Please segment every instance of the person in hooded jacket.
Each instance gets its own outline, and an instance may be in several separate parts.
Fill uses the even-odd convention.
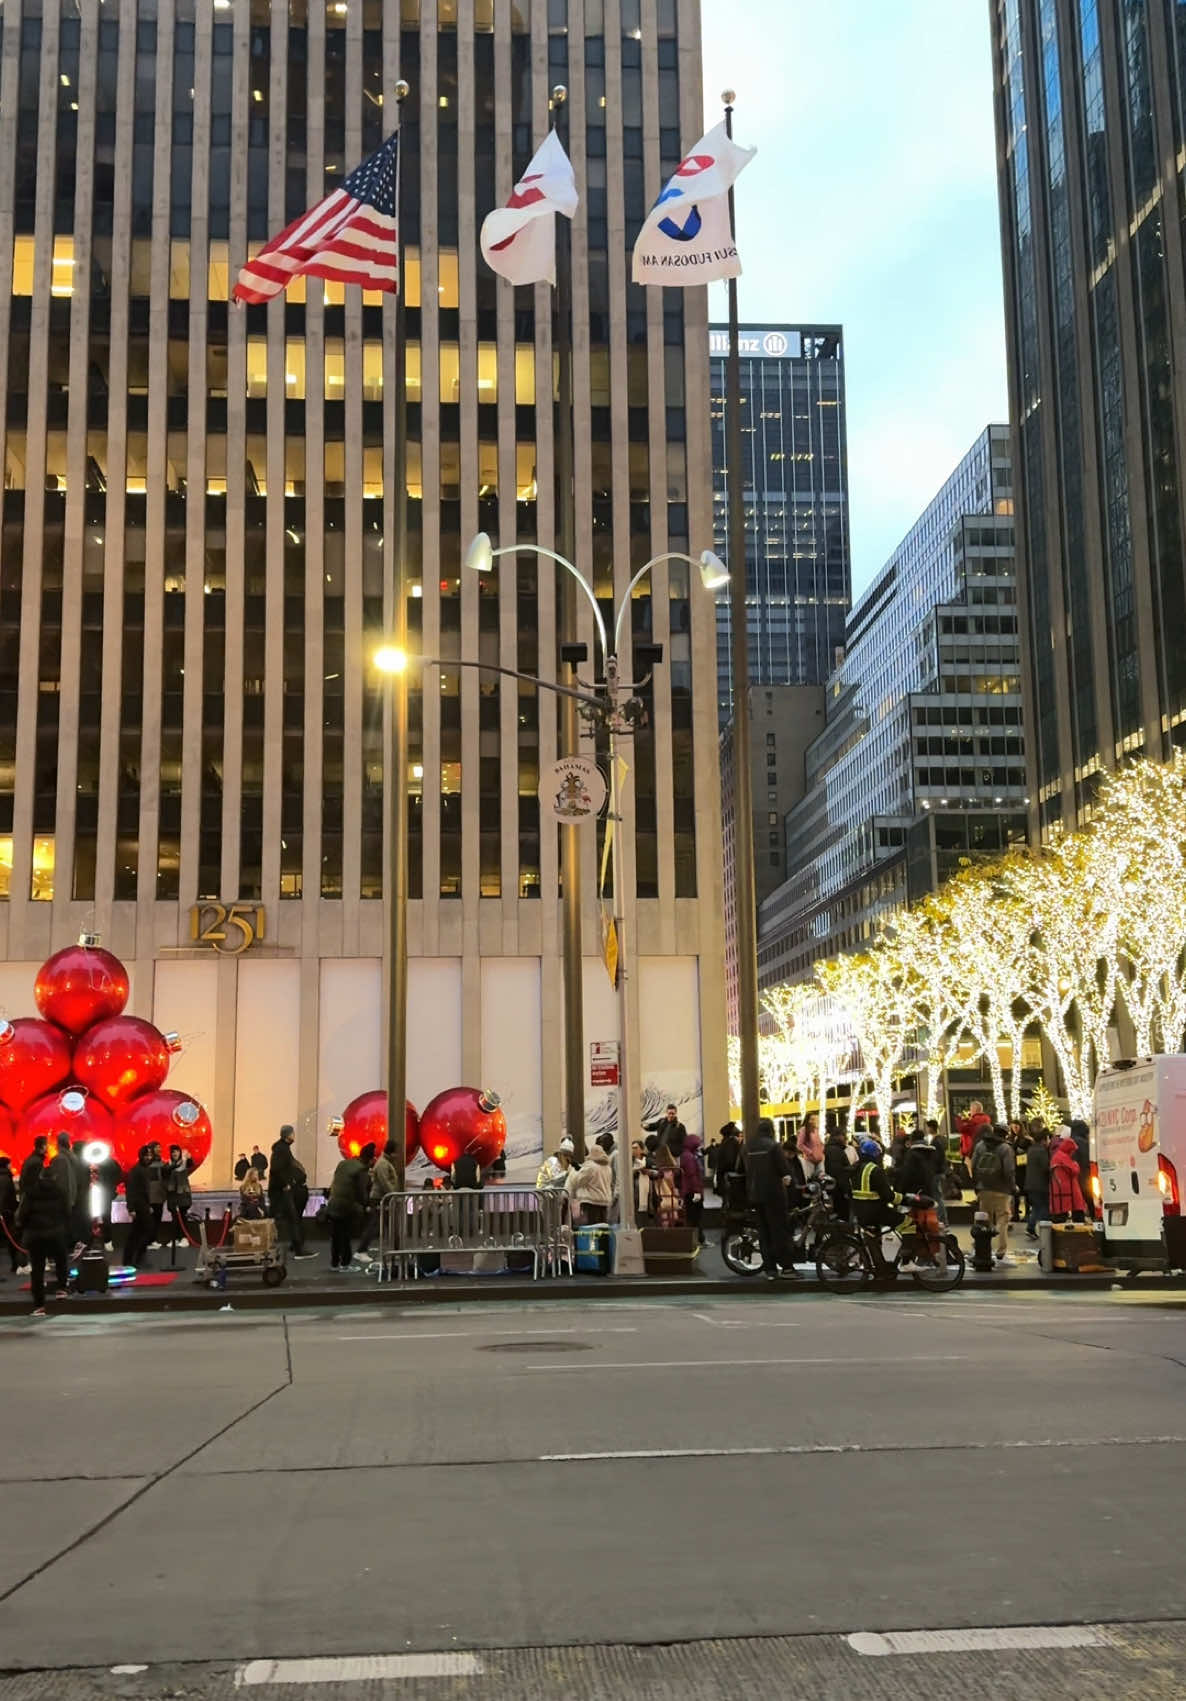
[[[746,1143],[745,1166],[747,1197],[757,1220],[758,1233],[763,1262],[763,1275],[771,1281],[780,1275],[792,1279],[794,1272],[789,1233],[789,1196],[793,1181],[790,1159],[776,1138],[774,1125],[770,1118],[762,1118]]]
[[[704,1166],[700,1155],[701,1137],[694,1134],[687,1134],[681,1150],[679,1168],[679,1183],[686,1225],[695,1230],[698,1242],[703,1245],[704,1237],[702,1224],[704,1181]]]
[[[581,1218],[584,1223],[607,1223],[613,1196],[613,1182],[610,1156],[600,1145],[594,1144],[588,1147],[585,1162],[577,1169],[571,1170],[566,1182],[565,1189],[571,1199],[581,1207]]]
[[[328,1195],[326,1213],[331,1233],[331,1270],[346,1272],[353,1262],[352,1238],[361,1231],[365,1220],[369,1186],[370,1168],[375,1156],[374,1143],[363,1147],[358,1157],[341,1159],[335,1169]]]
[[[45,1270],[47,1259],[52,1259],[56,1278],[56,1298],[66,1299],[69,1276],[69,1251],[67,1241],[69,1222],[69,1208],[61,1189],[50,1175],[47,1168],[37,1174],[31,1189],[21,1197],[17,1218],[18,1237],[28,1251],[31,1267],[31,1286],[35,1317],[45,1316]]]
[[[123,1252],[123,1260],[126,1265],[139,1269],[154,1236],[154,1218],[149,1189],[152,1160],[151,1146],[144,1145],[139,1150],[137,1163],[130,1168],[125,1179],[125,1201],[131,1222]]]
[[[1088,1124],[1083,1119],[1073,1119],[1069,1125],[1069,1135],[1075,1145],[1081,1192],[1084,1198],[1086,1209],[1091,1198],[1091,1177],[1090,1140]]]
[[[847,1143],[843,1130],[834,1125],[829,1131],[825,1141],[823,1163],[825,1176],[833,1181],[832,1207],[834,1216],[842,1220],[848,1220],[851,1212],[851,1162]]]
[[[1081,1185],[1077,1143],[1069,1128],[1063,1127],[1054,1142],[1050,1158],[1050,1216],[1053,1223],[1064,1223],[1069,1215],[1075,1223],[1084,1223],[1086,1213],[1086,1199]]]

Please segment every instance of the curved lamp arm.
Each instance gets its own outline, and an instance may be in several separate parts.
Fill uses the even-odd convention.
[[[609,653],[606,629],[603,615],[592,588],[573,563],[559,553],[538,544],[520,543],[515,545],[491,550],[491,557],[528,552],[546,557],[558,563],[570,573],[586,596],[592,608],[604,658]]]
[[[712,551],[703,551],[698,560],[683,552],[677,551],[667,551],[652,558],[641,567],[628,584],[616,616],[614,631],[614,654],[618,651],[622,623],[628,608],[633,590],[651,569],[665,561],[680,560],[698,568],[704,588],[709,591],[717,589],[728,582],[728,571]]]

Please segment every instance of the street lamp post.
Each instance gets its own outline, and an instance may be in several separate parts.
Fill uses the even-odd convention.
[[[595,696],[600,719],[608,731],[610,780],[609,797],[614,923],[618,949],[617,992],[619,1039],[618,1085],[619,1197],[619,1228],[615,1264],[617,1273],[630,1274],[642,1272],[642,1256],[635,1218],[630,1149],[638,1101],[631,1078],[630,1057],[633,931],[627,920],[627,898],[624,868],[619,753],[619,739],[633,734],[637,719],[628,713],[637,687],[621,677],[620,650],[624,623],[634,590],[655,567],[668,560],[680,560],[698,568],[705,591],[715,591],[728,582],[728,571],[713,552],[704,550],[698,560],[680,551],[663,552],[647,561],[631,578],[615,612],[611,644],[601,609],[591,586],[572,561],[547,547],[526,543],[495,550],[487,534],[479,532],[467,554],[467,565],[478,571],[489,571],[496,556],[523,552],[536,553],[559,563],[572,577],[591,603],[604,666],[603,693]],[[546,689],[563,689],[538,681]],[[583,1051],[583,1034],[578,1037]]]

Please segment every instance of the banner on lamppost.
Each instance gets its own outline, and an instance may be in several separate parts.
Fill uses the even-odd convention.
[[[605,806],[607,795],[606,783],[596,762],[588,757],[574,755],[560,758],[541,775],[539,790],[540,801],[556,819],[569,824],[579,824],[596,818]]]

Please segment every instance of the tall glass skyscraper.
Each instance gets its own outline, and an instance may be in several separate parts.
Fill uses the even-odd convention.
[[[1171,0],[992,0],[998,148],[1027,702],[1032,783],[1031,831],[1044,837],[1090,808],[1094,774],[1134,752],[1161,757],[1186,740],[1186,564],[1183,505],[1186,488],[1186,202],[1186,6]]]
[[[562,1089],[557,826],[539,810],[539,777],[557,753],[557,701],[506,678],[458,667],[463,658],[557,678],[557,576],[531,555],[504,556],[483,576],[463,571],[465,544],[481,528],[499,544],[555,541],[553,294],[500,283],[479,259],[480,220],[507,197],[549,124],[549,88],[566,83],[570,147],[582,201],[571,231],[577,344],[574,374],[576,557],[606,611],[650,555],[712,544],[707,313],[703,290],[644,291],[629,284],[629,251],[648,206],[703,124],[698,0],[2,0],[0,41],[0,1008],[30,1009],[33,969],[48,951],[93,925],[133,969],[133,1010],[179,1029],[188,1043],[174,1072],[214,1113],[214,1177],[224,1181],[233,1150],[283,1119],[294,1123],[312,1177],[333,1161],[326,1119],[381,1076],[384,797],[383,686],[370,658],[392,615],[394,315],[407,311],[411,645],[446,664],[416,675],[411,704],[410,1094],[416,1102],[463,1079],[499,1089],[522,1151],[559,1126]],[[626,639],[663,644],[644,729],[633,743],[624,834],[626,876],[638,898],[636,1078],[654,1098],[687,1104],[686,1123],[725,1114],[714,606],[676,562],[659,568],[634,597]],[[316,281],[260,307],[228,308],[229,289],[245,256],[327,192],[394,127],[396,79],[405,78],[401,216],[407,251],[402,303]],[[587,1041],[613,1041],[618,1020],[599,952],[598,857],[592,836],[584,863]],[[219,907],[238,910],[251,936],[213,924]]]
[[[747,594],[750,684],[754,685],[823,684],[833,670],[851,597],[843,342],[839,326],[741,326],[741,387]],[[730,485],[725,441],[726,327],[710,329],[715,529],[718,553],[728,562],[728,501]],[[718,602],[718,710],[722,726],[729,718],[732,700],[731,613],[726,592]]]

